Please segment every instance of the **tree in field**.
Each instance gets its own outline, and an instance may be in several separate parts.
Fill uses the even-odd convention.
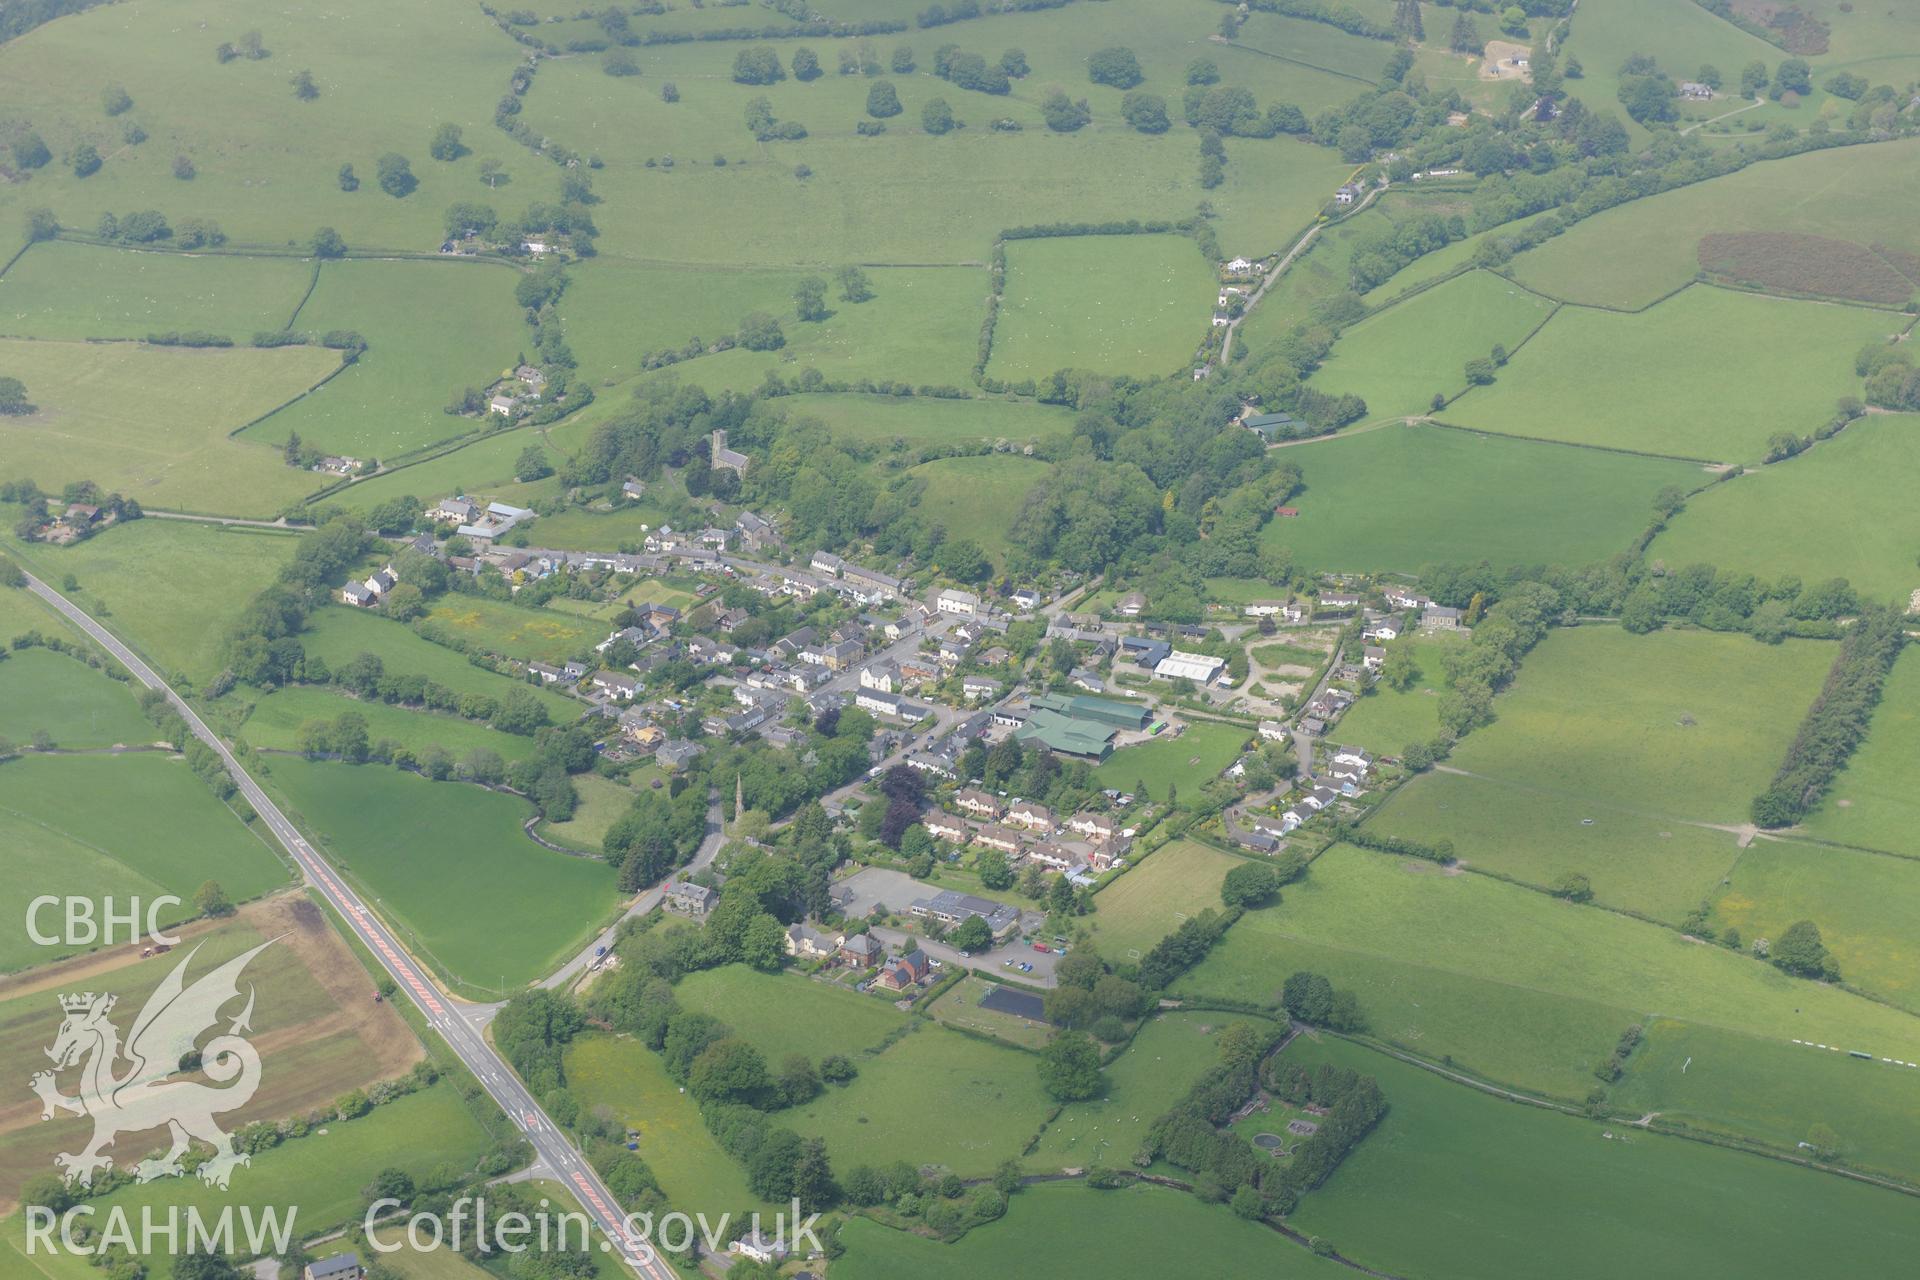
[[[294,94],[300,101],[311,101],[320,97],[320,91],[310,71],[304,69],[295,73],[290,80]]]
[[[786,71],[781,65],[778,53],[771,46],[753,46],[739,51],[733,63],[732,78],[738,83],[754,85],[767,85],[786,79]]]
[[[1811,68],[1806,60],[1799,58],[1789,58],[1782,61],[1772,79],[1768,95],[1777,100],[1789,93],[1803,96],[1812,91]]]
[[[893,73],[899,75],[908,75],[913,73],[917,67],[911,46],[903,43],[894,49],[890,58],[890,67]]]
[[[537,444],[530,444],[520,453],[515,466],[515,479],[523,483],[541,479],[553,474],[553,468],[543,448]]]
[[[1394,29],[1397,35],[1416,42],[1424,41],[1425,35],[1419,0],[1396,0],[1396,4],[1393,22]]]
[[[755,311],[743,318],[736,339],[739,345],[749,350],[762,351],[777,350],[785,345],[784,335],[776,319],[768,313]]]
[[[662,101],[669,104],[676,103],[680,100],[680,93],[675,82],[670,81],[662,83],[661,94]]]
[[[91,143],[83,143],[75,148],[72,157],[72,170],[77,177],[84,178],[90,176],[102,167],[102,159],[96,148]]]
[[[797,48],[792,57],[791,64],[793,78],[798,81],[808,82],[820,77],[822,72],[817,55],[810,48],[804,47]]]
[[[1023,50],[1018,48],[1008,48],[1003,54],[998,65],[1003,74],[1012,79],[1019,79],[1031,74],[1027,58]]]
[[[1186,83],[1191,86],[1203,86],[1217,83],[1221,76],[1216,62],[1212,58],[1200,57],[1190,62],[1186,70]]]
[[[109,117],[119,116],[133,107],[133,100],[122,85],[109,85],[102,93],[103,108]]]
[[[1142,82],[1144,77],[1137,58],[1132,50],[1123,46],[1112,46],[1097,51],[1088,57],[1088,71],[1091,82],[1121,89],[1130,89]]]
[[[1100,1065],[1100,1051],[1092,1038],[1079,1031],[1065,1031],[1058,1034],[1042,1051],[1038,1068],[1042,1085],[1051,1097],[1062,1102],[1088,1099],[1099,1095],[1103,1087]]]
[[[41,136],[35,131],[29,130],[14,138],[11,148],[16,166],[23,169],[38,169],[51,161],[51,153]]]
[[[197,177],[197,169],[190,157],[180,153],[174,158],[171,169],[173,177],[182,181],[189,181]]]
[[[50,208],[37,207],[28,211],[26,219],[26,230],[27,238],[30,243],[53,239],[59,233],[60,225],[56,216]]]
[[[818,277],[810,276],[800,281],[793,293],[798,318],[804,322],[817,322],[825,320],[831,313],[825,303],[826,281]]]
[[[1754,98],[1760,96],[1767,88],[1770,78],[1764,63],[1757,60],[1746,65],[1742,70],[1740,80],[1740,92],[1744,98]]]
[[[1016,878],[1004,852],[996,849],[982,848],[975,854],[975,869],[983,886],[990,889],[1003,890],[1012,888]]]
[[[1157,134],[1166,132],[1170,126],[1165,100],[1158,95],[1134,89],[1123,96],[1121,107],[1123,117],[1130,126],[1140,133]]]
[[[338,172],[337,181],[340,191],[351,193],[358,190],[360,184],[352,165],[348,163],[342,165]]]
[[[948,103],[942,98],[933,98],[925,104],[922,111],[922,128],[929,134],[937,136],[951,132],[956,127],[957,122]]]
[[[463,144],[461,127],[448,121],[437,126],[430,140],[429,151],[432,158],[439,161],[451,161],[456,160],[467,153],[467,148]]]
[[[314,234],[310,242],[310,251],[316,258],[335,259],[345,256],[348,248],[339,233],[333,227],[320,227]]]
[[[9,376],[0,376],[0,415],[11,416],[23,416],[35,412],[36,406],[29,401],[26,387],[20,379]]]
[[[1078,101],[1070,99],[1064,91],[1055,88],[1042,103],[1043,118],[1051,130],[1058,132],[1073,132],[1085,126],[1091,119],[1090,109],[1084,100]]]
[[[406,158],[396,153],[386,153],[380,157],[377,163],[378,182],[382,190],[394,198],[404,198],[417,188],[417,181]]]
[[[1556,879],[1550,890],[1553,896],[1574,902],[1583,903],[1591,901],[1593,897],[1593,889],[1587,876],[1577,872],[1570,872]]]
[[[1381,669],[1381,681],[1394,691],[1404,693],[1411,689],[1418,679],[1421,672],[1410,646],[1398,645],[1389,648]]]
[[[1801,920],[1790,925],[1772,944],[1770,955],[1771,962],[1783,971],[1804,977],[1838,980],[1838,970],[1825,946],[1819,928],[1810,920]]]
[[[992,575],[993,565],[979,545],[972,538],[951,539],[942,544],[937,553],[941,568],[949,575],[962,582],[973,584],[982,582]]]
[[[840,289],[841,299],[846,302],[856,304],[871,300],[874,295],[867,275],[861,267],[850,264],[838,268],[835,274],[836,281]]]
[[[1819,1159],[1831,1161],[1838,1157],[1840,1149],[1840,1138],[1836,1131],[1823,1122],[1816,1122],[1809,1129],[1806,1145],[1811,1148]]]
[[[1483,54],[1485,45],[1474,20],[1467,12],[1461,11],[1456,18],[1449,33],[1449,48],[1456,53]]]
[[[1221,888],[1222,901],[1228,906],[1253,907],[1266,905],[1279,895],[1279,878],[1271,867],[1258,863],[1249,862],[1234,867],[1224,877]]]
[[[749,1104],[763,1098],[771,1088],[772,1079],[763,1057],[755,1047],[738,1037],[726,1037],[712,1043],[694,1059],[688,1077],[688,1092],[701,1102],[733,1102]]]
[[[205,917],[214,918],[232,915],[235,909],[223,889],[216,881],[207,880],[195,891],[194,900],[197,910]]]
[[[885,119],[900,115],[903,109],[894,85],[888,80],[876,80],[869,89],[866,108],[868,115],[876,119]]]

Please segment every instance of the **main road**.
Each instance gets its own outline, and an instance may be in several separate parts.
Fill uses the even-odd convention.
[[[615,1197],[569,1139],[558,1129],[505,1061],[485,1039],[480,1026],[435,987],[423,967],[405,951],[385,925],[308,842],[196,712],[147,663],[78,606],[29,573],[27,587],[70,620],[121,663],[147,688],[162,691],[194,736],[219,755],[242,794],[303,875],[346,922],[356,937],[372,952],[439,1035],[536,1150],[538,1164],[570,1188],[622,1258],[647,1280],[676,1280],[673,1272],[648,1248],[629,1238]]]

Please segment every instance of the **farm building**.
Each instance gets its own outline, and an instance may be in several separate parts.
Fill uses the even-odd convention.
[[[1154,667],[1155,676],[1162,679],[1185,679],[1204,684],[1213,679],[1225,665],[1224,660],[1207,655],[1173,650]]]

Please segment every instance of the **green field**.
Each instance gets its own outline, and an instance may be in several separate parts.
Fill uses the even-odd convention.
[[[145,717],[126,686],[95,671],[73,658],[40,647],[13,651],[8,661],[0,662],[0,737],[26,744],[37,731],[46,731],[58,746],[70,749],[151,742],[159,733]]]
[[[448,415],[442,410],[463,387],[486,387],[513,365],[518,351],[531,346],[531,338],[513,301],[517,273],[501,266],[475,262],[349,261],[327,263],[293,327],[314,332],[348,328],[359,332],[370,346],[353,365],[319,391],[247,431],[247,439],[278,445],[296,433],[306,443],[355,457],[388,459],[426,445],[490,427],[494,423]]]
[[[1920,856],[1920,827],[1920,800],[1911,784],[1913,761],[1920,756],[1920,654],[1910,649],[1896,663],[1883,688],[1881,702],[1874,712],[1869,734],[1834,781],[1822,806],[1806,819],[1806,830],[1821,839]]]
[[[1513,271],[1528,286],[1567,300],[1623,308],[1645,307],[1693,278],[1698,270],[1697,238],[1715,232],[1774,231],[1810,233],[1867,244],[1884,243],[1908,252],[1920,251],[1920,232],[1909,215],[1920,190],[1920,139],[1872,147],[1843,147],[1755,165],[1729,175],[1608,210],[1515,259]],[[1779,56],[1763,55],[1771,68]],[[1861,5],[1863,13],[1879,6]]]
[[[1899,1194],[1704,1145],[1507,1104],[1354,1045],[1299,1039],[1286,1056],[1306,1064],[1331,1062],[1376,1076],[1391,1106],[1378,1128],[1351,1153],[1324,1187],[1305,1197],[1293,1217],[1294,1228],[1328,1238],[1347,1256],[1374,1268],[1444,1280],[1510,1275],[1690,1277],[1783,1270],[1898,1269],[1920,1236],[1909,1203]],[[1461,1229],[1462,1214],[1471,1214],[1471,1230]]]
[[[1614,1105],[1623,1114],[1656,1112],[1669,1124],[1735,1137],[1756,1137],[1784,1151],[1797,1152],[1816,1124],[1825,1124],[1839,1136],[1842,1159],[1851,1167],[1914,1181],[1916,1144],[1920,1142],[1920,1111],[1912,1105],[1920,1071],[1878,1061],[1864,1061],[1847,1056],[1846,1049],[1873,1050],[1872,1042],[1850,1043],[1825,1049],[1656,1018],[1614,1092]]]
[[[209,1224],[215,1222],[223,1208],[234,1207],[237,1232],[242,1208],[273,1209],[283,1216],[296,1207],[299,1232],[319,1234],[329,1227],[357,1223],[365,1205],[361,1190],[383,1169],[397,1167],[420,1179],[445,1165],[464,1172],[476,1164],[488,1145],[486,1135],[451,1082],[443,1082],[418,1093],[396,1099],[353,1121],[332,1121],[303,1137],[253,1155],[251,1165],[235,1174],[230,1192],[211,1187],[190,1176],[124,1187],[95,1200],[102,1223],[111,1207],[124,1207],[133,1223],[141,1222],[141,1208],[151,1206],[162,1223],[169,1208],[196,1206]],[[141,1259],[155,1278],[171,1277],[174,1261],[185,1249],[184,1238],[177,1254],[162,1245]],[[16,1250],[24,1247],[17,1217],[7,1221],[5,1235]],[[18,1260],[32,1276],[37,1261]]]
[[[970,267],[872,269],[867,272],[874,297],[857,305],[843,301],[830,271],[734,272],[697,268],[638,267],[606,260],[584,269],[564,298],[570,344],[575,346],[583,374],[595,381],[630,378],[641,371],[641,354],[662,347],[679,348],[696,336],[708,343],[734,334],[747,314],[763,310],[780,321],[786,345],[775,352],[753,352],[740,347],[671,366],[679,380],[710,389],[754,390],[770,370],[786,376],[814,367],[831,380],[886,379],[910,384],[968,385],[988,288],[984,272]],[[826,319],[799,321],[792,292],[811,273],[829,281]],[[671,308],[661,306],[663,297],[675,300]]]
[[[16,229],[26,207],[51,206],[64,225],[91,231],[102,212],[157,208],[177,227],[189,215],[214,219],[237,246],[295,253],[319,225],[335,226],[350,246],[430,252],[440,244],[444,209],[455,200],[489,198],[478,176],[479,160],[490,154],[505,159],[512,181],[493,197],[506,213],[555,196],[559,181],[551,166],[492,133],[491,113],[522,53],[477,9],[436,0],[395,11],[371,0],[346,0],[327,9],[265,15],[243,0],[206,0],[187,22],[169,5],[137,2],[48,22],[0,48],[0,104],[12,120],[29,120],[57,155],[93,142],[106,163],[85,180],[57,161],[34,174],[32,182],[0,186],[0,217]],[[409,157],[419,188],[402,200],[386,196],[374,181],[376,159],[389,150]],[[428,136],[440,120],[459,124],[475,154],[448,164],[428,159]],[[270,57],[216,63],[215,46],[260,28]],[[135,107],[120,119],[103,115],[99,89],[106,83],[124,85]],[[321,96],[304,103],[289,90],[289,76],[310,68]],[[357,192],[342,192],[335,179],[340,163],[351,161],[363,183]],[[151,134],[143,145],[124,146],[121,129],[131,120]],[[175,179],[171,164],[184,153],[198,170],[191,182]]]
[[[1095,1166],[1120,1167],[1127,1165],[1141,1145],[1152,1122],[1182,1099],[1196,1079],[1220,1061],[1214,1034],[1233,1017],[1224,1014],[1170,1012],[1147,1021],[1120,1057],[1106,1071],[1106,1094],[1101,1098],[1067,1105],[1048,1127],[1038,1146],[1022,1163],[1038,1172]]]
[[[355,699],[319,686],[288,686],[259,697],[249,710],[238,733],[255,749],[298,751],[302,726],[310,720],[330,721],[350,710],[366,719],[370,743],[390,738],[418,755],[437,745],[459,758],[474,749],[485,748],[509,761],[530,754],[534,745],[532,738],[499,732],[481,724],[451,715],[388,705],[374,700]]]
[[[272,582],[291,555],[297,534],[148,518],[110,529],[84,542],[61,548],[37,544],[30,549],[13,546],[24,565],[57,588],[68,573],[77,577],[80,589],[67,595],[162,670],[196,683],[211,679],[221,668],[221,648],[227,627],[258,591]]]
[[[30,900],[49,893],[116,898],[174,896],[182,902],[158,914],[168,925],[197,914],[193,894],[206,879],[217,879],[232,901],[244,901],[287,882],[287,870],[262,839],[241,823],[181,761],[154,753],[116,756],[24,756],[0,765],[0,847],[7,848],[9,872],[0,898],[10,919],[24,922]],[[40,947],[22,926],[0,936],[0,969],[11,970],[47,962],[85,947]],[[48,915],[41,932],[59,933]]]
[[[1142,1185],[1116,1191],[1095,1191],[1074,1183],[1033,1186],[1013,1197],[1005,1220],[946,1245],[855,1217],[841,1232],[847,1252],[836,1264],[836,1280],[886,1280],[907,1275],[919,1280],[974,1280],[983,1275],[1098,1276],[1121,1280],[1149,1280],[1189,1272],[1200,1255],[1210,1274],[1331,1280],[1351,1273],[1260,1226],[1234,1217],[1222,1206],[1210,1206],[1188,1194]]]
[[[1672,564],[1713,563],[1725,570],[1751,572],[1770,577],[1793,573],[1811,582],[1841,575],[1868,596],[1905,600],[1920,584],[1912,549],[1920,543],[1920,520],[1901,480],[1920,464],[1920,416],[1874,414],[1783,464],[1762,467],[1697,496],[1649,548],[1649,554]],[[1785,512],[1820,510],[1819,520],[1783,521]]]
[[[1444,655],[1463,641],[1457,635],[1450,638],[1447,632],[1411,634],[1387,646],[1390,652],[1402,649],[1412,652],[1418,673],[1415,683],[1405,692],[1397,691],[1377,679],[1328,734],[1341,745],[1355,745],[1377,754],[1398,755],[1407,745],[1432,741],[1440,730],[1438,708],[1440,697],[1451,687],[1443,665]]]
[[[1702,63],[1720,67],[1734,90],[1714,100],[1710,114],[1719,114],[1742,104],[1737,95],[1738,69],[1758,59],[1771,68],[1785,56],[1777,48],[1692,4],[1670,0],[1614,0],[1586,16],[1565,46],[1568,53],[1579,58],[1587,70],[1574,91],[1590,106],[1613,110],[1634,136],[1636,146],[1643,145],[1649,134],[1619,109],[1617,69],[1634,53],[1651,53],[1675,80],[1692,79]]]
[[[1144,783],[1150,797],[1164,800],[1170,787],[1177,787],[1190,796],[1232,764],[1252,734],[1237,726],[1195,720],[1177,737],[1163,737],[1119,749],[1093,772],[1093,785],[1131,790]]]
[[[1643,815],[1581,797],[1553,794],[1489,779],[1438,772],[1417,778],[1379,809],[1367,827],[1419,841],[1452,840],[1459,859],[1467,866],[1546,889],[1571,872],[1587,875],[1597,902],[1677,925],[1714,891],[1742,855],[1730,833]]]
[[[1671,930],[1602,910],[1561,903],[1528,889],[1343,846],[1318,857],[1309,876],[1288,889],[1281,909],[1248,914],[1174,990],[1270,1002],[1287,973],[1308,967],[1355,991],[1372,1033],[1433,1059],[1449,1054],[1456,1064],[1502,1082],[1578,1100],[1593,1086],[1592,1070],[1626,1025],[1653,1013],[1784,1043],[1792,1038],[1871,1045],[1875,1051],[1909,1060],[1920,1058],[1920,1025],[1909,1015],[1828,986],[1796,979],[1753,959],[1687,940]]]
[[[895,1043],[878,1056],[852,1054],[860,1075],[845,1088],[833,1087],[812,1102],[781,1114],[784,1122],[802,1135],[823,1137],[838,1167],[866,1162],[880,1167],[897,1160],[942,1166],[967,1177],[988,1174],[1003,1161],[1015,1157],[1040,1126],[1051,1105],[1039,1082],[1032,1054],[967,1037],[931,1023]],[[842,1043],[842,1051],[857,1047],[852,1043]]]
[[[1084,61],[1092,46],[1079,14],[1054,12],[986,16],[954,30],[911,31],[872,40],[883,62],[896,42],[913,46],[920,72],[890,76],[904,109],[881,137],[857,137],[869,81],[833,75],[834,41],[803,40],[822,54],[826,76],[754,87],[730,82],[733,42],[694,42],[636,50],[641,77],[607,77],[594,57],[546,63],[527,97],[524,118],[531,128],[606,159],[594,183],[606,202],[594,210],[603,257],[781,267],[855,260],[871,263],[983,263],[996,232],[1011,226],[1054,222],[1187,217],[1201,198],[1213,204],[1228,253],[1274,247],[1304,226],[1351,168],[1329,152],[1284,139],[1241,146],[1218,189],[1199,187],[1191,148],[1177,132],[1156,138],[1133,133],[1120,118],[1120,92],[1087,83]],[[1138,50],[1152,89],[1177,104],[1185,65],[1219,19],[1207,5],[1118,0],[1102,8],[1099,38]],[[1350,97],[1365,85],[1240,51],[1210,48],[1231,82],[1316,109]],[[929,74],[933,50],[948,40],[993,55],[1012,45],[1024,49],[1034,71],[1005,96],[988,97],[944,85]],[[762,95],[778,118],[798,120],[810,131],[805,141],[758,146],[741,126],[746,103]],[[1052,134],[1041,121],[1040,102],[1055,84],[1088,98],[1094,123],[1073,135]],[[943,96],[968,127],[941,138],[920,129],[920,109]],[[854,15],[843,3],[834,17],[910,19],[897,5]],[[669,78],[681,88],[680,102],[663,103],[658,85]],[[1020,122],[1019,133],[988,128],[999,117]],[[783,40],[776,46],[785,60],[797,45]],[[640,18],[634,30],[650,30],[656,19]]]
[[[287,466],[278,452],[228,434],[303,393],[338,367],[338,354],[318,347],[199,349],[151,347],[138,343],[94,343],[0,340],[0,366],[25,383],[38,412],[0,427],[10,473],[31,477],[54,492],[68,482],[87,479],[155,507],[267,517],[324,483],[316,474]]]
[[[256,332],[284,327],[312,281],[312,264],[297,259],[166,253],[50,241],[38,243],[0,277],[0,332],[13,336],[53,339],[143,338],[162,331],[211,331],[244,343]]]
[[[1392,193],[1378,198],[1368,209],[1321,228],[1308,250],[1273,284],[1237,330],[1236,346],[1243,342],[1255,354],[1281,340],[1294,326],[1310,321],[1317,303],[1350,291],[1352,284],[1349,264],[1356,248],[1373,240],[1391,237],[1396,224],[1392,215],[1400,203]]]
[[[1008,545],[1007,528],[1029,490],[1047,473],[1048,464],[1016,455],[996,454],[982,456],[941,459],[912,468],[907,474],[925,481],[926,487],[917,508],[928,522],[944,525],[950,539],[971,538],[992,558],[1003,560]]]
[[[560,496],[562,490],[556,476],[521,484],[513,478],[517,461],[527,447],[544,442],[543,430],[523,428],[496,433],[431,458],[354,484],[325,499],[361,511],[402,496],[419,498],[423,510],[441,497],[468,494],[478,500],[498,500],[521,506],[536,498]],[[544,546],[549,523],[544,520],[537,525]],[[549,446],[546,451],[551,462],[562,456],[560,451]]]
[[[1743,852],[1713,906],[1716,923],[1738,927],[1743,940],[1778,936],[1791,922],[1814,919],[1848,983],[1920,1013],[1920,945],[1914,933],[1915,903],[1920,901],[1920,861],[1798,842],[1761,841]]]
[[[752,1042],[775,1068],[789,1054],[800,1053],[815,1062],[831,1053],[854,1054],[885,1039],[903,1020],[891,1005],[797,975],[767,975],[737,964],[688,974],[674,988],[681,1007],[706,1012],[728,1024],[739,1035]]]
[[[988,375],[1010,382],[1043,377],[1058,369],[1071,368],[1146,376],[1165,375],[1188,361],[1204,337],[1214,302],[1215,280],[1207,262],[1186,237],[1163,235],[1016,240],[1006,243],[1007,280],[995,330]]]
[[[380,657],[387,673],[420,674],[460,693],[481,693],[498,700],[522,686],[522,682],[473,665],[461,653],[425,640],[407,626],[353,607],[343,606],[315,610],[300,638],[307,652],[317,654],[335,671],[363,651]],[[531,686],[556,723],[568,723],[583,713],[583,704],[538,685]]]
[[[588,1112],[606,1106],[623,1123],[640,1133],[638,1152],[652,1169],[673,1206],[688,1213],[703,1212],[716,1221],[719,1214],[758,1207],[747,1186],[744,1169],[720,1147],[703,1122],[696,1102],[668,1077],[659,1056],[637,1041],[623,1037],[593,1036],[578,1040],[565,1054],[568,1086]]]
[[[533,609],[480,596],[448,595],[436,600],[426,618],[426,624],[482,651],[520,659],[559,663],[591,653],[593,645],[603,638],[606,630],[596,623],[544,608]]]
[[[1073,414],[1065,409],[1024,401],[984,399],[954,400],[849,394],[795,396],[784,401],[791,418],[812,418],[824,422],[838,439],[887,446],[898,440],[910,447],[938,446],[963,441],[995,441],[1003,438],[1014,444],[1061,440],[1073,432]]]
[[[630,809],[636,790],[626,784],[591,773],[583,773],[572,778],[577,800],[573,817],[564,823],[542,822],[539,831],[546,838],[570,847],[596,853],[602,849],[607,831]],[[641,777],[654,770],[650,767],[635,774]]]
[[[1803,640],[1765,647],[1745,635],[1667,631],[1637,637],[1611,626],[1556,629],[1529,654],[1509,691],[1495,702],[1496,721],[1465,738],[1450,756],[1449,766],[1549,795],[1584,798],[1637,813],[1725,823],[1745,822],[1750,800],[1767,783],[1836,654],[1831,645]]]
[[[1343,331],[1328,359],[1314,377],[1313,386],[1330,394],[1354,393],[1363,397],[1372,416],[1427,414],[1435,393],[1451,397],[1468,385],[1463,366],[1471,359],[1487,358],[1496,344],[1513,351],[1556,310],[1554,303],[1488,271],[1473,271],[1441,284]]]
[[[1242,28],[1236,42],[1248,48],[1327,71],[1345,80],[1335,104],[1343,102],[1366,90],[1370,84],[1376,83],[1391,46],[1381,41],[1354,35],[1322,22],[1262,12],[1252,15]],[[1298,94],[1294,68],[1275,68],[1284,76],[1288,94]],[[1311,113],[1312,106],[1302,106]]]
[[[1223,910],[1219,889],[1228,871],[1245,860],[1187,840],[1178,840],[1160,847],[1100,890],[1091,922],[1094,946],[1113,964],[1137,959],[1191,916],[1208,909]]]
[[[1503,370],[1495,384],[1471,391],[1445,411],[1448,421],[1488,431],[1672,456],[1750,463],[1763,457],[1768,437],[1782,428],[1808,433],[1832,416],[1835,399],[1860,390],[1851,365],[1858,348],[1902,329],[1907,321],[1886,312],[1822,303],[1786,300],[1696,285],[1644,312],[1630,315],[1584,308],[1563,308]],[[1623,368],[1637,371],[1630,380],[1616,376]]]
[[[1294,501],[1300,516],[1270,521],[1261,534],[1264,545],[1293,547],[1297,563],[1325,569],[1415,571],[1432,563],[1489,561],[1497,565],[1580,564],[1600,561],[1625,548],[1652,518],[1652,497],[1669,483],[1691,488],[1709,478],[1696,465],[1599,451],[1573,452],[1563,446],[1425,426],[1392,425],[1292,448],[1284,456],[1302,468],[1307,487]]]
[[[520,798],[459,783],[441,783],[380,767],[315,763],[294,757],[274,760],[270,777],[291,799],[332,859],[369,889],[384,917],[399,926],[403,940],[459,983],[478,989],[501,992],[547,974],[581,947],[615,907],[615,873],[605,863],[551,852],[533,843],[518,829],[529,808]],[[512,929],[476,929],[476,921],[497,917],[503,903],[512,903]]]

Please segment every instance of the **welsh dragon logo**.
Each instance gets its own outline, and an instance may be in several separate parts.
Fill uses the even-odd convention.
[[[249,985],[245,1005],[223,1034],[217,1034],[199,1050],[200,1071],[224,1088],[181,1077],[202,1033],[219,1023],[221,1009],[240,995],[239,974],[272,940],[245,952],[187,985],[184,974],[198,948],[183,958],[145,1002],[124,1043],[109,1017],[118,997],[90,992],[59,997],[65,1016],[52,1047],[46,1050],[55,1068],[35,1074],[29,1084],[42,1100],[44,1121],[60,1110],[94,1119],[93,1139],[78,1153],[60,1153],[54,1160],[68,1185],[89,1186],[96,1171],[113,1167],[113,1159],[101,1153],[120,1135],[167,1127],[172,1144],[166,1154],[140,1161],[133,1169],[139,1182],[184,1174],[181,1158],[194,1138],[213,1146],[215,1154],[196,1170],[205,1183],[225,1190],[234,1167],[251,1163],[213,1117],[244,1107],[259,1087],[261,1068],[258,1052],[241,1033],[249,1030],[255,995]],[[79,1066],[79,1095],[70,1098],[59,1091],[56,1074]]]

